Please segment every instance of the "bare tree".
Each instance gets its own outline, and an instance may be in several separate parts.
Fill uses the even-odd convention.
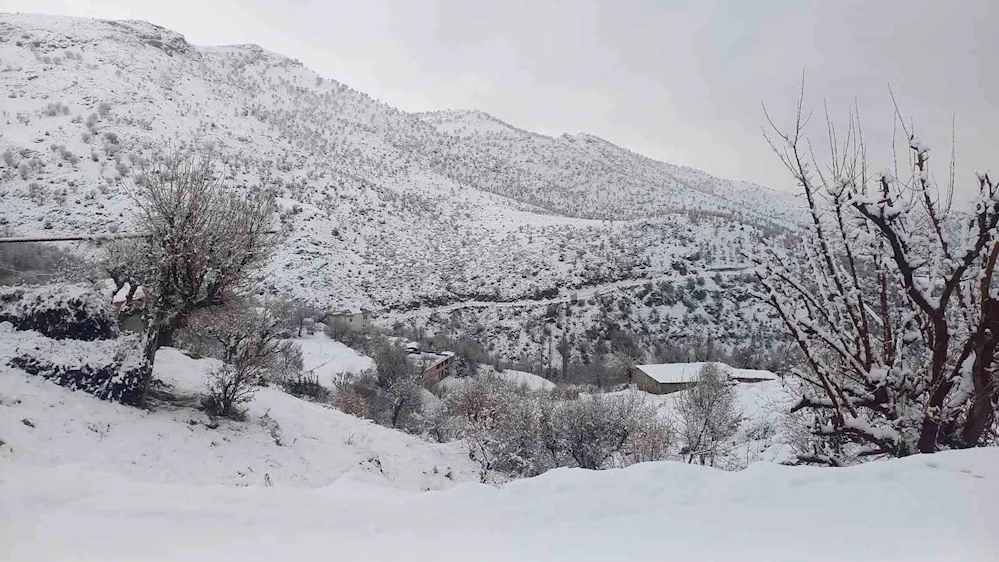
[[[809,219],[799,256],[773,246],[753,258],[765,292],[760,296],[773,307],[802,351],[807,368],[792,371],[808,388],[792,411],[807,409],[815,411],[814,433],[823,439],[810,454],[798,455],[801,461],[838,465],[878,456],[898,456],[978,446],[995,420],[999,394],[995,358],[999,335],[999,316],[994,277],[999,248],[999,190],[988,174],[978,174],[977,201],[969,214],[951,210],[954,176],[953,151],[945,187],[941,188],[930,172],[930,153],[896,112],[897,121],[907,145],[908,164],[896,162],[894,169],[870,175],[859,119],[853,110],[845,131],[837,131],[826,113],[829,161],[821,166],[804,134],[807,121],[799,98],[794,128],[784,133],[770,122],[775,134],[767,139],[804,192]]]
[[[680,437],[683,442],[681,454],[685,455],[688,463],[696,462],[714,466],[719,457],[728,451],[733,445],[732,440],[736,434],[743,416],[738,406],[736,392],[727,375],[718,363],[707,363],[700,370],[697,384],[677,395],[676,407]]]
[[[188,314],[182,325],[184,335],[191,339],[200,340],[198,344],[206,354],[217,358],[228,364],[236,365],[249,371],[256,382],[266,378],[279,380],[291,370],[301,369],[301,353],[296,343],[286,339],[290,334],[279,318],[266,308],[259,307],[252,301],[233,299],[223,305],[195,310]]]
[[[144,379],[143,402],[147,392],[156,350],[160,345],[168,345],[184,317],[192,311],[221,304],[226,298],[246,292],[250,272],[262,265],[270,255],[277,241],[271,230],[274,202],[271,195],[261,193],[244,195],[238,193],[225,183],[217,161],[210,151],[203,155],[177,153],[140,170],[133,182],[127,185],[136,208],[136,228],[149,235],[130,249],[134,267],[125,268],[119,282],[126,278],[132,286],[141,286],[145,295],[144,321],[144,344],[147,367]]]

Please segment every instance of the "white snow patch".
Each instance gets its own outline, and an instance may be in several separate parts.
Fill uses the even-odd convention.
[[[0,478],[0,547],[14,560],[240,560],[398,560],[443,562],[453,560],[743,560],[798,561],[803,560],[904,561],[941,560],[992,561],[999,546],[992,523],[999,513],[999,449],[979,449],[916,457],[843,469],[780,466],[762,463],[734,473],[679,463],[646,463],[619,470],[595,471],[565,468],[496,488],[470,483],[442,492],[406,493],[345,478],[319,489],[200,487],[179,483],[136,483],[115,475],[86,472],[70,466],[3,472]]]
[[[292,340],[301,348],[303,356],[304,370],[315,374],[323,385],[330,386],[335,376],[341,373],[356,374],[367,369],[374,369],[375,365],[372,359],[361,354],[342,343],[331,339],[323,334],[319,333]]]

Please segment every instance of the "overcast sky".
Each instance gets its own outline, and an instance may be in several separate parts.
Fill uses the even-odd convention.
[[[761,136],[761,101],[784,123],[791,117],[802,69],[806,71],[806,103],[818,112],[827,101],[834,117],[842,117],[857,98],[868,142],[885,167],[893,131],[889,83],[904,113],[912,117],[921,140],[935,148],[937,178],[945,179],[952,117],[955,113],[960,188],[967,197],[974,170],[999,169],[999,3],[993,0],[943,1],[671,1],[579,0],[559,2],[417,0],[289,1],[244,0],[88,1],[0,0],[2,10],[150,21],[184,34],[190,42],[202,45],[253,43],[298,59],[322,75],[333,78],[403,110],[480,109],[521,128],[552,135],[587,131],[651,157],[781,189],[794,187]],[[816,141],[823,141],[820,119],[811,130]]]

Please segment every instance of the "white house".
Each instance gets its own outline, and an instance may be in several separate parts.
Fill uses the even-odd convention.
[[[331,314],[332,320],[346,323],[351,328],[356,330],[371,327],[372,314],[370,310],[362,308],[357,309],[350,309],[338,311]]]

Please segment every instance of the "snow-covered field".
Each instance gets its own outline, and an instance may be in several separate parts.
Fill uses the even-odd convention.
[[[999,549],[995,525],[999,509],[999,449],[986,449],[922,456],[843,469],[788,467],[762,463],[735,473],[676,463],[650,463],[604,472],[565,468],[496,488],[470,482],[442,492],[412,493],[362,482],[348,476],[316,489],[202,486],[185,483],[137,483],[109,473],[97,473],[71,466],[5,470],[0,477],[0,552],[17,561],[96,560],[268,560],[434,560],[706,560],[995,561]]]
[[[216,364],[212,359],[193,360],[173,348],[163,348],[157,353],[156,376],[180,396],[190,395],[190,403],[176,406],[162,405],[152,412],[102,401],[82,392],[74,392],[8,367],[0,366],[0,473],[13,474],[59,466],[78,473],[111,473],[137,481],[193,485],[311,487],[327,485],[346,475],[352,478],[408,490],[442,489],[478,477],[478,467],[459,443],[436,444],[347,415],[326,406],[303,401],[272,387],[259,389],[249,405],[247,422],[217,420],[217,428],[197,406],[196,393],[203,392],[206,371]],[[2,348],[12,348],[18,338],[31,337],[32,332],[0,333]]]
[[[356,374],[365,370],[374,368],[375,364],[370,358],[362,355],[338,341],[332,340],[320,333],[295,339],[303,354],[303,370],[314,375],[319,379],[320,384],[330,387],[334,378],[342,373]]]
[[[175,349],[163,348],[157,355],[157,377],[175,398],[150,411],[104,402],[4,366],[0,373],[0,559],[21,561],[96,560],[418,560],[995,560],[999,545],[992,523],[999,515],[999,448],[953,452],[843,469],[788,467],[760,461],[737,473],[673,462],[647,463],[606,471],[560,469],[498,487],[478,484],[479,470],[461,443],[435,444],[291,396],[271,387],[258,389],[244,422],[212,421],[192,404],[215,360],[191,358]],[[306,339],[311,364],[328,366],[330,373],[362,368],[366,359],[318,336]],[[786,394],[779,381],[739,385],[739,402],[751,419],[768,417],[770,403]],[[34,332],[7,329],[0,333],[0,353],[9,356],[18,345],[38,337]],[[541,388],[549,381],[517,371],[482,373]],[[674,396],[649,396],[667,414]]]

